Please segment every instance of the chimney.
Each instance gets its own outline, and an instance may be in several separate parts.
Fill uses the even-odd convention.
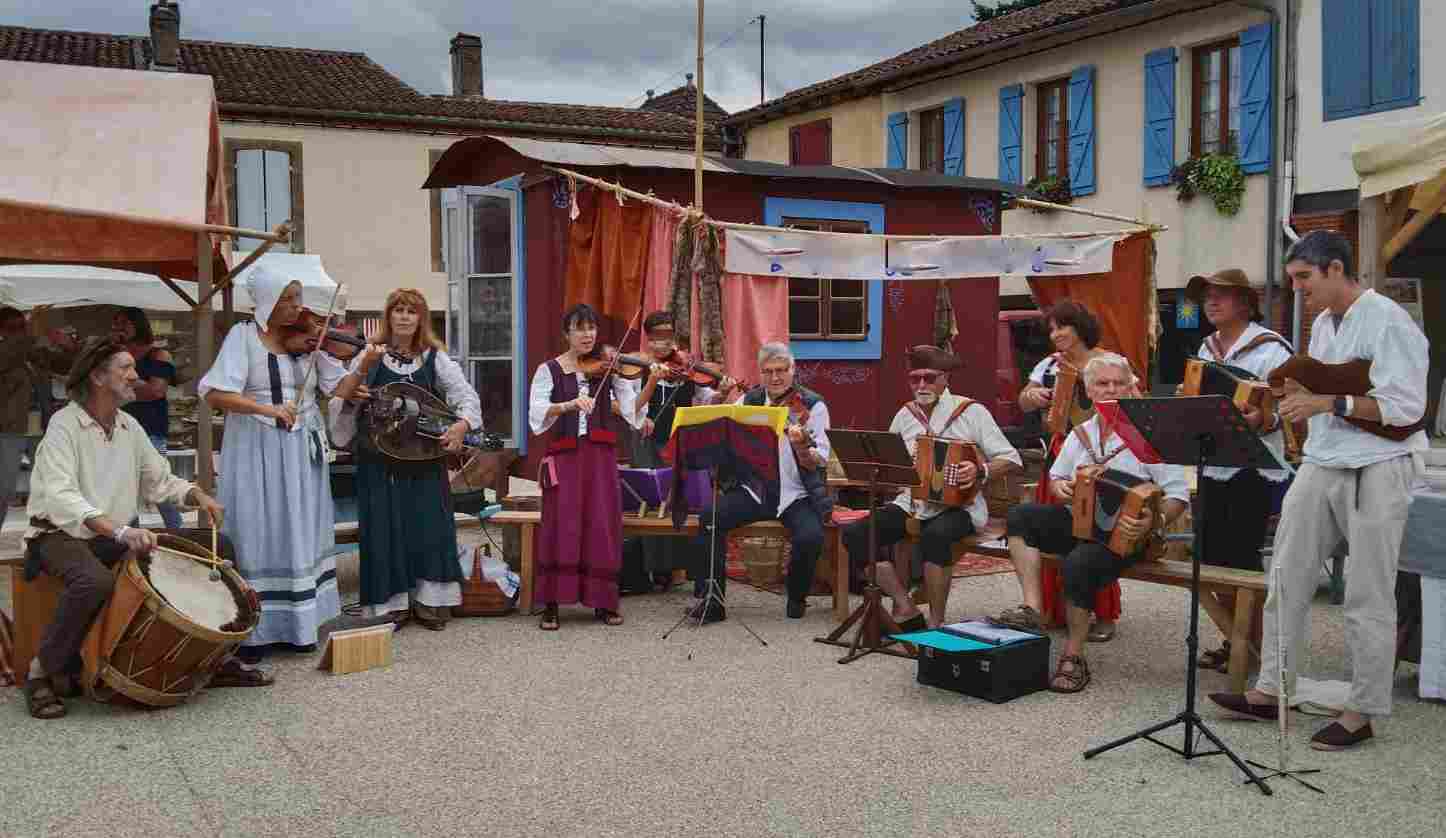
[[[178,71],[180,16],[178,3],[160,0],[150,7],[149,23],[152,57],[148,69],[153,71],[174,72]]]
[[[450,42],[451,48],[453,91],[453,96],[483,97],[482,44],[479,36],[459,32]]]
[[[693,73],[686,73],[686,87],[690,90],[693,86],[693,81],[694,77]]]
[[[655,94],[655,89],[647,89],[646,92],[646,101],[650,101],[654,98]]]

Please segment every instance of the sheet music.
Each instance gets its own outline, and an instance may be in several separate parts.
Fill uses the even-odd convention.
[[[1001,645],[1026,640],[1036,639],[1039,635],[998,626],[982,621],[965,621],[947,625],[941,627],[942,631],[996,645]]]

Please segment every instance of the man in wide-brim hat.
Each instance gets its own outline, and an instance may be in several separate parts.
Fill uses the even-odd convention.
[[[912,452],[923,435],[976,444],[987,464],[982,471],[970,462],[946,469],[945,483],[966,489],[986,482],[988,477],[1023,467],[1021,458],[999,428],[989,410],[981,403],[948,392],[949,373],[963,366],[957,357],[934,346],[922,345],[910,349],[908,385],[913,396],[896,414],[888,430],[900,435]],[[887,547],[905,539],[911,518],[917,521],[929,613],[927,620],[908,594],[906,580],[900,580],[891,561],[877,561],[874,568],[877,583],[893,601],[893,617],[904,632],[943,624],[952,574],[953,544],[981,530],[987,522],[988,510],[984,492],[980,491],[969,504],[957,508],[926,500],[916,500],[910,489],[904,488],[893,502],[872,513],[877,532],[877,547]],[[852,563],[874,562],[877,557],[869,555],[869,518],[849,525],[842,535]]]

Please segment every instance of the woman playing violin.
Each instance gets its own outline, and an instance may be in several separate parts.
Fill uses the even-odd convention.
[[[540,465],[539,483],[542,489],[542,524],[537,538],[536,595],[545,605],[539,628],[553,631],[559,627],[558,605],[575,602],[594,609],[595,618],[609,625],[620,625],[618,576],[621,562],[621,502],[618,487],[616,443],[619,416],[635,428],[639,425],[634,386],[617,373],[621,364],[597,351],[598,316],[590,306],[581,303],[567,310],[561,322],[568,350],[539,366],[531,382],[529,423],[534,435],[546,435],[546,453]]]
[[[461,452],[466,431],[481,429],[480,400],[458,364],[446,354],[444,345],[434,334],[426,301],[420,290],[405,288],[394,290],[387,298],[381,329],[368,335],[366,349],[351,362],[351,371],[337,389],[340,397],[364,403],[358,417],[356,486],[361,554],[361,603],[367,616],[390,615],[399,626],[410,617],[429,630],[442,631],[451,615],[451,606],[461,605],[461,580],[454,515],[445,465],[442,461],[399,461],[381,453],[371,444],[365,400],[385,385],[402,380],[428,390],[446,402],[454,414],[463,417],[444,432],[443,447],[450,452]]]

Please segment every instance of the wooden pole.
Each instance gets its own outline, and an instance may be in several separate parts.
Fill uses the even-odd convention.
[[[197,400],[195,414],[197,422],[196,454],[197,458],[197,483],[205,493],[215,495],[215,478],[212,457],[212,410],[203,398]],[[201,377],[214,361],[215,345],[213,309],[209,304],[195,309],[197,379]],[[197,295],[207,299],[211,291],[214,263],[210,235],[204,232],[196,233]]]
[[[1383,257],[1386,234],[1384,229],[1388,216],[1384,194],[1360,199],[1358,224],[1359,240],[1358,277],[1361,287],[1369,289],[1383,286],[1386,273],[1386,261]]]
[[[1382,262],[1386,264],[1395,259],[1425,228],[1446,206],[1446,188],[1443,188],[1398,230],[1387,230],[1386,234],[1391,236],[1384,246]]]
[[[704,142],[703,106],[704,86],[704,0],[697,0],[697,48],[696,71],[697,82],[695,92],[695,185],[694,206],[700,213],[703,209],[703,164]]]

